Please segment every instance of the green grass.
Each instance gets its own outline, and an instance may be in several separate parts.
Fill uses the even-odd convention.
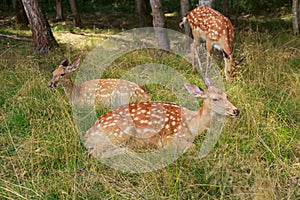
[[[300,197],[299,185],[300,163],[300,109],[299,73],[300,59],[300,38],[291,35],[289,31],[279,31],[273,36],[267,32],[251,31],[239,33],[235,45],[236,54],[247,54],[247,58],[238,69],[239,74],[235,82],[225,85],[230,100],[240,109],[241,113],[237,119],[227,119],[220,138],[215,147],[204,159],[197,159],[202,137],[196,139],[193,146],[179,159],[165,168],[157,171],[139,174],[130,174],[111,169],[94,159],[90,158],[77,133],[72,117],[72,108],[62,89],[52,90],[46,87],[51,77],[51,72],[65,56],[73,60],[78,55],[84,56],[99,42],[108,37],[102,32],[91,37],[85,36],[83,41],[76,35],[61,31],[54,33],[60,36],[61,46],[47,55],[36,55],[31,53],[32,43],[1,39],[0,60],[0,79],[2,84],[0,91],[0,199],[296,199]],[[155,62],[173,67],[186,77],[190,82],[203,85],[202,80],[185,62],[175,56],[160,52],[142,51],[128,54],[120,58],[105,71],[105,77],[119,77],[135,66],[146,62]],[[177,101],[171,91],[164,87],[153,84],[146,86],[157,101]],[[71,46],[71,41],[76,41]]]

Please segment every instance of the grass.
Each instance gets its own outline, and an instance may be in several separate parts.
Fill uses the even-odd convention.
[[[225,85],[226,91],[230,99],[242,112],[237,119],[227,119],[220,138],[215,147],[204,159],[198,159],[197,154],[201,144],[201,136],[195,140],[195,146],[191,148],[177,161],[158,171],[139,174],[129,174],[112,169],[89,157],[87,151],[82,144],[73,121],[72,108],[62,89],[51,90],[46,86],[51,77],[51,72],[65,56],[72,60],[80,54],[83,58],[96,45],[111,35],[112,31],[86,32],[80,35],[59,30],[55,34],[61,45],[47,55],[35,55],[31,53],[32,43],[4,39],[0,41],[0,78],[2,85],[0,89],[0,195],[1,199],[295,199],[300,198],[300,160],[300,109],[299,73],[300,59],[300,38],[291,35],[291,30],[281,30],[277,32],[259,31],[249,22],[252,28],[237,34],[235,47],[237,55],[245,53],[248,57],[238,69],[239,74],[236,81]],[[134,66],[146,62],[155,62],[173,67],[186,77],[190,82],[203,85],[202,80],[186,63],[172,55],[147,51],[143,52],[133,52],[118,59],[105,73],[105,77],[119,77]],[[156,100],[175,101],[174,96],[167,88],[154,84],[147,87]]]

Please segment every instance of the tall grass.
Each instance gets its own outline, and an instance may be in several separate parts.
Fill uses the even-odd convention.
[[[86,50],[73,38],[73,46],[63,46],[47,55],[31,55],[32,44],[5,40],[0,51],[0,108],[0,196],[4,199],[296,199],[300,197],[299,185],[300,163],[299,106],[300,99],[299,82],[300,50],[300,39],[282,31],[273,36],[266,33],[250,31],[239,37],[239,45],[235,48],[248,55],[238,70],[239,74],[236,81],[226,85],[226,92],[231,100],[241,111],[239,118],[227,120],[220,139],[213,150],[206,158],[198,159],[197,154],[201,144],[201,137],[196,139],[193,146],[179,159],[165,168],[152,172],[137,174],[129,174],[112,169],[89,157],[77,134],[72,117],[72,108],[62,89],[51,90],[46,86],[51,77],[51,72],[64,57],[73,58],[77,55],[85,55],[96,43],[92,43]],[[152,52],[134,52],[117,60],[104,74],[108,77],[119,77],[131,67],[149,60],[177,68],[192,83],[202,83],[201,78],[185,63],[169,55],[159,56]],[[151,85],[146,88],[154,95],[155,100],[176,101],[169,90],[156,85]]]

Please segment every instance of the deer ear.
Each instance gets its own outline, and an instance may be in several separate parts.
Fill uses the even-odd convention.
[[[244,56],[240,58],[240,59],[235,61],[235,64],[238,65],[246,58],[246,55],[244,55]]]
[[[192,96],[197,97],[206,98],[206,95],[204,91],[195,85],[190,84],[188,83],[184,83],[184,85],[187,90]]]
[[[72,65],[67,67],[67,69],[70,73],[71,72],[77,69],[79,65],[80,61],[80,57],[78,57],[72,64]]]
[[[205,76],[204,81],[206,88],[209,88],[210,86],[214,86],[214,83],[212,79],[208,77],[206,77]]]
[[[69,62],[67,58],[65,58],[65,59],[61,61],[60,65],[67,67]]]

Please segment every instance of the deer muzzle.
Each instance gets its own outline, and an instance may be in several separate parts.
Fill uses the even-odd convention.
[[[56,84],[54,82],[50,81],[48,84],[48,87],[52,88],[56,87]]]
[[[240,112],[239,111],[238,109],[234,109],[232,114],[229,115],[234,118],[238,116]]]

